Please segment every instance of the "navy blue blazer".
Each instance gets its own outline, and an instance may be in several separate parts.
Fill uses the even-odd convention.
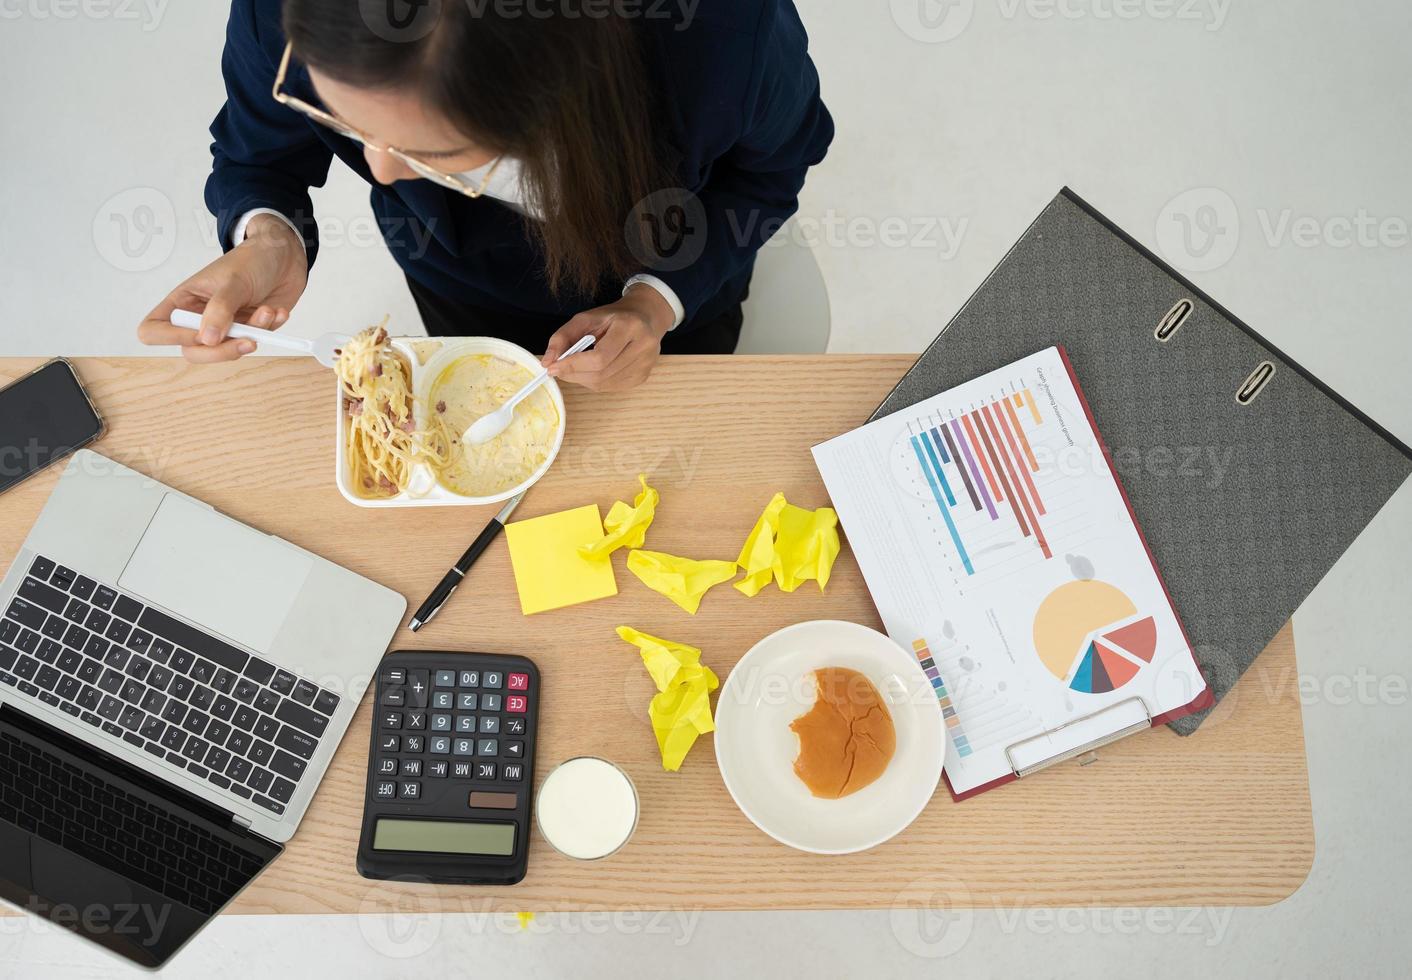
[[[807,51],[807,36],[791,0],[701,0],[687,26],[661,19],[642,19],[650,68],[661,87],[660,110],[665,139],[680,153],[680,186],[696,195],[684,218],[694,236],[681,251],[662,250],[663,261],[643,268],[671,285],[686,309],[685,328],[710,320],[738,302],[748,282],[757,249],[795,210],[807,169],[823,159],[835,128],[820,96],[818,75]],[[249,210],[267,206],[290,218],[302,233],[312,265],[319,245],[309,188],[322,185],[335,155],[372,184],[372,207],[391,253],[408,276],[437,294],[495,311],[563,317],[618,299],[622,283],[606,283],[596,296],[551,295],[537,249],[527,240],[521,216],[490,198],[471,199],[426,180],[407,180],[384,186],[373,181],[360,146],[274,101],[270,92],[285,42],[280,23],[281,0],[233,0],[222,64],[228,99],[212,125],[214,166],[206,186],[206,203],[218,220],[221,241],[227,249],[235,223]],[[318,103],[305,70],[293,63],[286,90]]]

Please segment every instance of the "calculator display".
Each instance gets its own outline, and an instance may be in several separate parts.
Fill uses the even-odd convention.
[[[494,823],[378,818],[373,838],[374,850],[507,856],[514,854],[516,827],[515,823]]]

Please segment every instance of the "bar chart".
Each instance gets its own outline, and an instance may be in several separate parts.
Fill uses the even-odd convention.
[[[976,551],[964,527],[979,516],[985,522],[1006,522],[1032,543],[1045,560],[1054,556],[1045,528],[1046,507],[1035,482],[1041,466],[1034,447],[1034,435],[1046,422],[1029,387],[1022,387],[946,417],[935,415],[908,420],[906,437],[914,464],[920,471],[967,576],[977,574]]]

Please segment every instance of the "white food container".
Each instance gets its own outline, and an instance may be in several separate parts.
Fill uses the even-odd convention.
[[[415,465],[409,489],[391,497],[366,499],[354,492],[349,475],[345,427],[348,421],[344,411],[341,387],[335,380],[336,444],[336,483],[344,498],[357,506],[369,508],[483,505],[504,501],[533,485],[547,472],[561,449],[566,427],[565,405],[561,391],[554,378],[548,378],[541,387],[548,391],[558,413],[559,423],[553,444],[544,462],[523,482],[502,492],[488,496],[467,496],[450,491],[438,483],[433,472],[423,464]],[[450,364],[464,356],[489,354],[523,365],[532,372],[540,370],[540,360],[528,351],[507,341],[488,337],[458,338],[392,338],[391,346],[410,362],[414,419],[419,429],[424,426],[430,386]],[[419,363],[415,345],[437,344],[441,347],[423,364]]]

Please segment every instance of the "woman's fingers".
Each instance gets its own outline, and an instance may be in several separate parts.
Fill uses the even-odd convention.
[[[566,371],[558,378],[595,390],[618,390],[634,386],[646,377],[644,366],[650,364],[652,346],[646,338],[630,337],[625,344],[620,336],[614,345],[578,354],[563,363],[564,368],[574,365],[573,374]],[[591,360],[579,361],[590,355],[599,355]]]
[[[244,339],[227,339],[215,346],[209,346],[199,343],[183,347],[182,352],[184,358],[190,362],[203,364],[234,360],[246,354],[253,353],[257,345],[252,341]]]
[[[561,362],[552,363],[548,368],[549,374],[558,379],[578,384],[588,384],[587,379],[603,374],[621,355],[632,339],[626,330],[615,330],[612,321],[607,321],[606,328],[592,349],[578,353]],[[575,340],[587,334],[589,330],[584,330]]]
[[[594,316],[588,311],[575,316],[551,336],[541,363],[546,368],[550,366],[573,344],[589,333],[593,333],[603,318],[599,316]]]
[[[247,297],[240,296],[232,283],[225,282],[218,287],[207,301],[201,316],[201,327],[198,335],[200,343],[210,347],[220,345],[225,339]]]

